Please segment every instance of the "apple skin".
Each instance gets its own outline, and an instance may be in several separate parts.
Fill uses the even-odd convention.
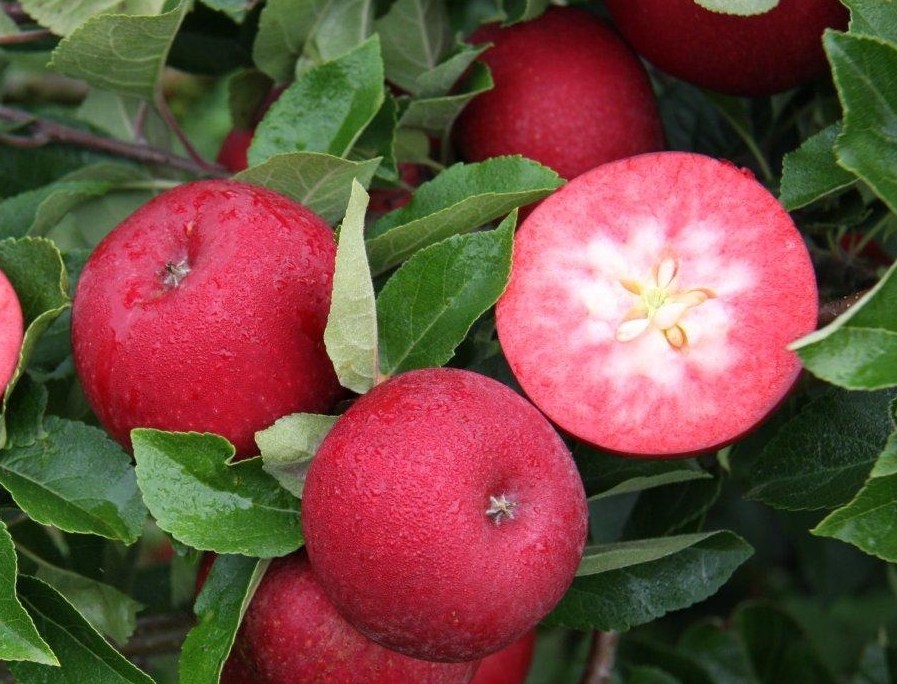
[[[469,40],[474,43],[494,43],[480,58],[490,67],[496,87],[475,97],[461,113],[454,130],[454,140],[460,156],[468,161],[481,161],[492,156],[520,154],[550,167],[567,180],[603,163],[635,154],[663,149],[665,142],[656,100],[647,73],[638,58],[607,24],[582,10],[574,8],[552,8],[536,19],[504,28],[492,23],[479,28]]]
[[[0,270],[0,397],[5,392],[16,370],[23,342],[24,332],[24,321],[22,308],[16,292],[6,275]]]
[[[821,38],[825,28],[845,29],[849,11],[837,0],[781,0],[775,8],[761,15],[739,16],[713,12],[696,4],[694,0],[604,0],[619,30],[636,51],[661,70],[697,85],[726,94],[745,96],[764,96],[784,91],[817,78],[828,69]]]
[[[582,555],[587,529],[587,507],[582,483],[566,445],[543,416],[521,396],[499,382],[470,371],[448,368],[415,370],[392,377],[357,400],[329,431],[309,469],[304,490],[302,519],[309,559],[324,590],[348,622],[377,642],[414,657],[442,662],[480,659],[520,638],[551,610],[570,585]],[[498,512],[503,502],[514,517]]]
[[[329,601],[312,573],[306,553],[300,551],[272,561],[250,602],[221,677],[222,684],[410,684],[466,684],[470,682],[478,663],[439,663],[413,659],[385,648],[366,638],[343,619]],[[203,567],[210,568],[212,555],[203,557]]]
[[[536,631],[532,630],[519,639],[503,649],[481,660],[472,684],[524,684],[530,669],[534,654],[536,639]]]
[[[131,430],[136,427],[217,433],[232,441],[240,458],[255,453],[254,434],[290,412],[328,412],[342,392],[324,346],[323,333],[329,309],[335,254],[334,233],[320,217],[296,202],[267,189],[228,180],[209,180],[186,184],[157,196],[123,221],[94,249],[83,270],[73,300],[72,335],[75,367],[89,403],[107,432],[129,449]],[[179,282],[167,269],[178,270],[183,264],[190,270]]]
[[[248,168],[248,150],[254,134],[254,129],[250,130],[234,128],[227,135],[223,141],[215,160],[232,173],[237,173]]]

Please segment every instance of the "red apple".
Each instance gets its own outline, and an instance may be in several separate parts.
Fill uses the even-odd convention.
[[[469,161],[480,161],[497,155],[520,154],[553,168],[562,177],[570,179],[598,165],[615,159],[664,148],[664,139],[658,109],[647,73],[638,58],[606,24],[579,8],[552,8],[535,20],[502,28],[493,23],[480,28],[470,39],[472,43],[494,43],[480,58],[491,68],[495,88],[474,98],[460,115],[453,135],[461,157]]]
[[[343,619],[327,598],[313,575],[305,551],[298,552],[272,561],[250,603],[221,677],[222,684],[310,684],[320,682],[339,684],[467,684],[471,679],[478,663],[439,663],[413,659],[385,648],[366,638]]]
[[[237,173],[248,167],[248,150],[254,134],[254,129],[250,130],[235,128],[229,132],[222,143],[216,158],[217,162],[233,173]]]
[[[83,269],[73,301],[72,332],[75,367],[90,405],[111,435],[128,448],[131,429],[138,427],[219,433],[230,440],[241,457],[255,452],[254,433],[290,412],[327,412],[341,392],[322,339],[328,313],[335,255],[334,233],[321,218],[300,204],[267,189],[233,181],[213,180],[185,184],[156,197],[123,221],[94,250]]]
[[[534,629],[503,649],[483,659],[478,667],[472,684],[523,684],[526,680],[532,662],[536,639],[536,633]]]
[[[726,445],[756,425],[781,401],[797,377],[801,362],[786,345],[814,329],[817,315],[817,288],[807,248],[786,211],[749,171],[699,154],[666,152],[643,155],[607,164],[579,177],[548,198],[525,221],[516,235],[510,283],[497,305],[498,338],[516,378],[532,401],[565,431],[599,447],[625,454],[660,456],[692,454]]]
[[[501,383],[470,371],[445,368],[413,371],[393,377],[357,400],[336,422],[312,462],[305,482],[302,519],[310,562],[326,594],[350,623],[375,641],[413,657],[443,661],[477,660],[521,637],[552,609],[571,583],[582,554],[587,528],[587,509],[582,483],[566,446],[543,416],[526,400]]]
[[[732,95],[759,96],[780,92],[810,81],[826,72],[827,64],[821,40],[823,32],[828,27],[842,29],[847,26],[848,10],[837,0],[782,0],[772,9],[759,15],[739,16],[715,12],[700,6],[693,0],[604,0],[621,33],[638,52],[660,69],[699,86]]]
[[[23,341],[24,331],[24,322],[22,309],[16,291],[4,273],[0,270],[0,397],[4,393],[15,372],[18,363]]]

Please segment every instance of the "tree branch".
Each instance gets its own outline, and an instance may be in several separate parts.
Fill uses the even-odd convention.
[[[12,45],[21,44],[43,40],[55,36],[52,32],[46,29],[37,29],[35,30],[22,31],[18,33],[0,36],[0,45]]]
[[[127,142],[94,134],[87,131],[74,128],[22,110],[0,105],[0,120],[21,124],[29,130],[29,134],[16,136],[7,134],[3,139],[7,144],[23,147],[30,147],[53,143],[63,143],[107,153],[120,157],[143,163],[160,165],[186,172],[199,176],[226,177],[230,175],[222,166],[188,158],[157,148],[143,144]]]

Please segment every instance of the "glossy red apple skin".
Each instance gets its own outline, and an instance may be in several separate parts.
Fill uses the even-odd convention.
[[[472,684],[524,684],[532,663],[536,640],[536,632],[533,630],[503,649],[483,659],[476,671]]]
[[[79,279],[73,303],[72,332],[75,366],[86,396],[101,423],[115,439],[129,448],[129,431],[136,427],[218,433],[232,441],[239,457],[255,453],[254,433],[294,411],[327,412],[341,391],[322,339],[328,313],[336,247],[331,229],[321,218],[292,200],[266,189],[235,181],[215,180],[185,184],[158,196],[123,221],[94,249]],[[179,281],[169,270],[185,268],[190,271]]]
[[[0,397],[4,393],[14,374],[17,366],[23,342],[24,332],[24,321],[22,308],[17,294],[11,283],[5,274],[0,270]]]
[[[657,105],[647,73],[639,60],[612,29],[602,21],[578,8],[552,8],[535,20],[502,28],[495,24],[483,26],[471,36],[471,43],[494,43],[480,58],[490,67],[495,87],[473,99],[459,117],[453,135],[460,156],[467,161],[481,161],[492,156],[520,154],[553,168],[562,178],[570,179],[602,163],[635,154],[663,149],[665,142]]]
[[[470,681],[478,663],[437,663],[413,659],[380,646],[365,637],[346,622],[327,599],[312,572],[304,550],[285,557],[273,559],[249,605],[221,677],[222,684],[440,684],[465,684]]]
[[[825,28],[845,29],[849,11],[837,0],[781,0],[775,8],[760,15],[738,16],[713,12],[700,6],[693,0],[606,0],[605,4],[619,30],[636,51],[660,69],[694,84],[723,93],[745,96],[763,96],[784,91],[819,77],[828,69],[821,39]]]
[[[309,470],[303,496],[303,525],[310,562],[326,593],[349,622],[375,641],[416,658],[445,661],[477,660],[517,640],[551,610],[570,585],[582,554],[587,529],[587,509],[582,484],[566,446],[543,416],[530,403],[501,383],[470,371],[444,368],[412,371],[391,378],[357,400],[328,433]],[[513,518],[495,513],[496,502],[512,502]]]
[[[800,373],[800,360],[787,346],[815,328],[818,308],[816,280],[807,248],[789,215],[750,172],[723,161],[692,153],[660,152],[612,162],[579,177],[542,202],[516,233],[510,283],[495,308],[499,341],[514,374],[530,400],[564,431],[599,448],[625,455],[648,457],[680,457],[716,449],[750,432],[781,403]],[[643,300],[632,291],[638,284],[650,299],[661,293],[655,285],[660,263],[676,268],[666,296],[674,308],[702,291],[705,296],[679,312],[679,318],[665,322],[637,310]],[[677,348],[667,336],[679,326],[686,342]]]

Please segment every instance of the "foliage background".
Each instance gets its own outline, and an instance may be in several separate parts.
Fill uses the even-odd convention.
[[[513,384],[495,338],[491,309],[507,278],[516,208],[543,197],[561,183],[551,171],[519,157],[453,166],[450,126],[465,103],[492,84],[487,69],[473,63],[479,51],[458,41],[484,19],[525,20],[544,11],[547,1],[204,0],[86,0],[66,7],[52,0],[3,1],[0,16],[0,266],[13,282],[25,309],[27,334],[17,374],[3,397],[0,439],[0,677],[25,682],[214,682],[265,559],[298,547],[296,475],[332,419],[289,416],[259,435],[261,458],[230,465],[231,446],[214,436],[135,432],[133,461],[97,427],[74,378],[68,339],[70,295],[89,250],[123,217],[155,194],[193,177],[229,175],[211,161],[230,127],[245,127],[273,83],[292,83],[259,124],[242,179],[274,188],[310,205],[341,230],[341,268],[328,344],[346,386],[364,392],[380,374],[442,364],[472,368]],[[834,77],[769,98],[734,98],[711,94],[652,70],[670,148],[703,152],[750,167],[793,213],[815,259],[825,326],[799,344],[808,372],[785,405],[762,428],[712,457],[671,462],[622,460],[571,442],[590,498],[593,542],[574,587],[541,628],[532,682],[583,682],[595,665],[615,665],[613,680],[639,683],[767,682],[881,684],[897,679],[895,628],[897,469],[893,387],[897,384],[897,288],[893,275],[897,161],[897,4],[887,0],[844,0],[851,11],[850,29],[823,38]],[[376,217],[365,213],[368,189],[401,186],[397,162],[417,162],[432,176],[407,207]],[[200,549],[223,553],[212,574],[193,618],[193,580]],[[189,517],[178,503],[186,495],[201,503],[225,493],[241,503],[212,517]],[[426,326],[402,327],[404,306],[434,312]],[[846,312],[840,297],[863,298]],[[265,530],[248,541],[242,529]],[[601,2],[582,3],[601,15]]]

